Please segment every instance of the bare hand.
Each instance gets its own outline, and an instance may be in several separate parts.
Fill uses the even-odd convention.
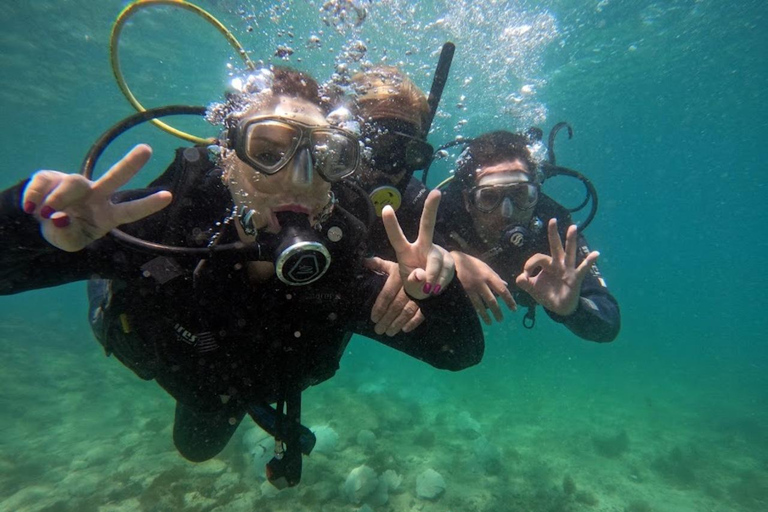
[[[523,271],[516,279],[517,286],[528,293],[540,304],[548,310],[563,316],[573,313],[578,307],[581,285],[587,274],[600,255],[597,251],[590,252],[578,267],[576,267],[577,237],[577,229],[575,225],[570,226],[566,235],[566,244],[564,250],[557,228],[557,223],[556,219],[550,219],[548,226],[548,234],[551,256],[538,253],[527,260]]]
[[[501,297],[511,311],[517,311],[517,306],[504,280],[489,266],[479,259],[458,251],[451,252],[455,262],[457,275],[462,285],[469,297],[478,314],[487,325],[491,325],[492,321],[487,310],[490,309],[496,321],[500,323],[503,319],[501,308],[496,297]]]
[[[161,191],[144,198],[117,204],[112,203],[111,198],[117,189],[126,184],[144,166],[151,156],[151,147],[142,144],[135,147],[96,181],[91,181],[78,174],[67,174],[56,171],[39,171],[32,176],[24,191],[22,198],[22,207],[26,213],[34,215],[41,225],[42,236],[55,247],[70,252],[79,251],[117,226],[137,221],[155,213],[170,204],[172,197],[171,192]]]
[[[399,225],[394,211],[390,206],[386,206],[381,214],[389,240],[396,253],[401,278],[404,283],[404,288],[408,295],[417,299],[423,299],[440,293],[452,280],[455,272],[455,266],[452,256],[444,249],[432,243],[437,213],[441,195],[439,191],[433,190],[427,197],[422,214],[417,240],[413,243],[408,242]]]
[[[374,330],[378,334],[393,336],[401,331],[406,333],[410,332],[420,325],[425,319],[417,304],[408,298],[404,291],[397,263],[374,257],[365,260],[365,266],[372,270],[389,274],[387,279],[374,304],[371,314],[371,319],[375,324]]]

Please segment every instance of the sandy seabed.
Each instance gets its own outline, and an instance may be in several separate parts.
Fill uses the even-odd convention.
[[[305,393],[304,424],[329,427],[339,436],[330,448],[304,458],[303,480],[298,487],[278,492],[264,481],[263,467],[255,462],[245,438],[253,424],[246,419],[225,450],[211,461],[195,465],[183,459],[172,446],[173,401],[153,383],[143,382],[97,348],[78,343],[76,353],[67,349],[73,338],[87,333],[65,330],[41,345],[31,326],[10,320],[0,327],[0,385],[0,510],[17,512],[156,511],[233,512],[249,511],[478,512],[641,512],[768,511],[768,438],[765,411],[745,411],[736,404],[712,403],[703,408],[689,393],[655,393],[658,382],[635,391],[574,385],[547,386],[547,379],[493,380],[477,370],[452,374],[424,369],[405,378],[367,371],[341,371],[336,378]],[[344,485],[351,470],[364,465],[380,477],[389,469],[403,479],[385,498],[351,496]],[[445,482],[445,491],[430,500],[417,496],[417,478],[429,468],[441,474]]]

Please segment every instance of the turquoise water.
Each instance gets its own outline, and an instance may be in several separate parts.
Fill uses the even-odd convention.
[[[599,265],[622,308],[623,330],[614,344],[598,345],[579,340],[541,314],[535,331],[523,330],[519,313],[488,329],[486,357],[480,366],[456,374],[442,373],[360,338],[351,344],[337,377],[305,394],[307,425],[330,425],[340,436],[335,448],[306,459],[303,485],[273,497],[249,454],[245,429],[212,464],[192,465],[176,454],[171,443],[172,402],[154,384],[140,382],[113,359],[105,359],[87,327],[83,283],[0,298],[0,510],[266,510],[519,511],[768,511],[768,366],[766,184],[762,139],[768,132],[765,6],[763,2],[666,1],[360,2],[368,14],[358,27],[314,2],[252,3],[221,0],[199,2],[234,30],[255,60],[284,63],[273,55],[279,44],[295,49],[288,63],[327,81],[351,41],[362,40],[368,49],[363,59],[402,65],[423,89],[428,89],[441,43],[449,39],[458,45],[454,65],[430,139],[434,144],[496,128],[550,127],[564,119],[574,127],[574,139],[558,138],[558,163],[586,172],[600,192],[600,213],[585,235],[602,255]],[[107,47],[111,25],[125,1],[39,0],[32,2],[5,2],[0,13],[0,130],[6,143],[3,189],[43,167],[75,172],[95,137],[132,111],[110,76]],[[174,103],[206,104],[220,98],[230,67],[240,66],[221,35],[189,13],[158,7],[136,15],[124,31],[121,49],[124,71],[135,93],[148,107]],[[391,468],[404,478],[385,503],[351,503],[341,489],[350,471],[363,463],[379,474]],[[136,180],[139,185],[164,169],[179,141],[154,129],[144,127],[120,139],[102,160],[102,168],[136,142],[151,142],[156,156]],[[430,467],[445,476],[446,492],[434,502],[416,497],[417,476]],[[431,186],[449,174],[450,162],[440,162],[432,169]],[[204,124],[184,120],[188,129],[211,135]],[[357,439],[362,429],[375,433],[373,446]],[[307,47],[311,35],[320,37],[321,48]]]

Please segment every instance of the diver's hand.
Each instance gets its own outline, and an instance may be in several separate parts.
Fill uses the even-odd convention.
[[[388,273],[388,277],[374,304],[371,314],[371,319],[375,324],[374,330],[378,335],[385,334],[392,337],[401,331],[406,333],[410,332],[420,325],[425,319],[418,305],[405,294],[397,263],[375,257],[364,260],[366,268],[379,272]]]
[[[577,229],[575,225],[570,226],[566,235],[566,244],[564,250],[557,228],[557,223],[556,219],[550,219],[548,226],[548,234],[551,256],[539,253],[532,256],[526,261],[523,272],[516,279],[517,286],[528,293],[540,304],[548,310],[562,316],[572,314],[577,308],[580,295],[581,284],[600,254],[596,251],[590,252],[578,267],[576,267],[577,237]]]
[[[65,251],[74,252],[81,250],[94,241],[102,237],[115,227],[142,219],[166,207],[172,200],[171,192],[161,191],[144,198],[117,204],[112,203],[111,196],[119,188],[127,183],[148,161],[152,152],[150,146],[141,144],[135,147],[96,181],[90,181],[81,175],[45,170],[36,172],[29,181],[22,196],[22,207],[25,212],[34,216],[40,222],[42,235],[52,245]]]
[[[390,242],[396,253],[401,278],[404,284],[405,291],[408,295],[417,299],[423,299],[440,293],[452,280],[455,272],[455,265],[452,257],[446,250],[432,243],[438,207],[441,195],[439,191],[433,190],[427,197],[422,214],[417,240],[413,243],[408,242],[399,225],[394,211],[390,206],[386,206],[382,213],[382,219]]]
[[[492,321],[487,310],[490,309],[496,321],[500,323],[503,319],[501,308],[496,297],[500,296],[510,310],[516,311],[517,306],[507,285],[493,269],[481,260],[459,251],[452,251],[451,254],[455,262],[456,273],[478,314],[487,325],[491,325]]]

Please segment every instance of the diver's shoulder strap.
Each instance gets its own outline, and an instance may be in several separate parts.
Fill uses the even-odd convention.
[[[564,226],[565,231],[572,222],[572,218],[569,210],[549,196],[542,193],[536,206],[536,214],[546,226],[550,219],[554,218],[558,220],[558,225],[561,231]],[[543,230],[545,235],[547,230]]]

